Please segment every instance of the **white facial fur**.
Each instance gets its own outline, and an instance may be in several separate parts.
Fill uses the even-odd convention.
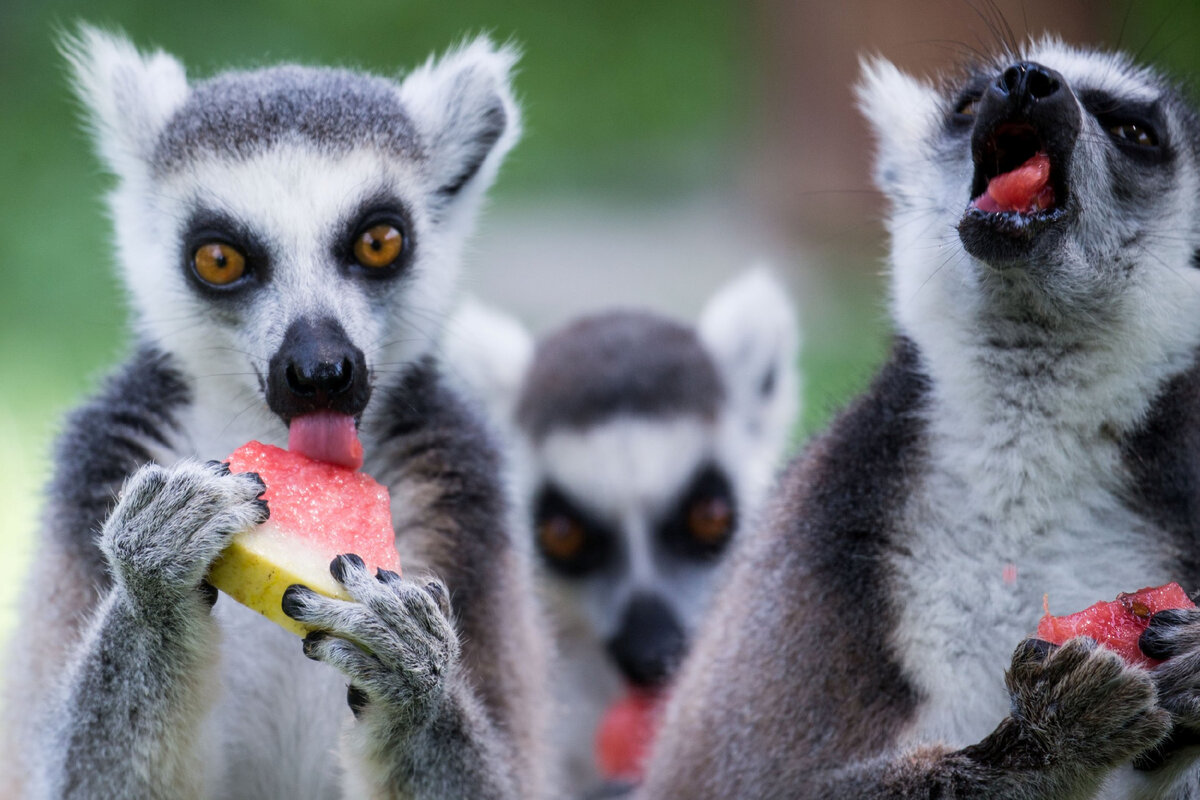
[[[154,149],[159,133],[190,95],[181,64],[163,53],[143,57],[125,39],[85,28],[65,46],[75,69],[78,92],[88,106],[102,156],[119,180],[110,197],[122,277],[130,292],[136,329],[143,339],[172,354],[197,394],[202,456],[220,456],[249,437],[278,441],[285,429],[263,403],[260,379],[290,323],[303,316],[328,315],[339,321],[352,343],[364,352],[373,383],[385,383],[430,350],[448,310],[458,275],[460,251],[483,193],[519,132],[519,115],[507,85],[515,54],[480,39],[420,68],[395,87],[419,144],[408,158],[368,144],[342,151],[322,149],[296,136],[248,155],[201,152],[168,169],[155,168]],[[265,244],[270,258],[270,278],[237,304],[199,292],[187,272],[183,238],[188,221],[200,210],[217,212],[243,226]],[[363,203],[379,195],[402,203],[409,217],[415,256],[401,277],[385,284],[346,274],[330,255],[331,245]],[[498,103],[505,117],[503,132],[469,180],[449,200],[437,193],[461,171],[484,118]]]

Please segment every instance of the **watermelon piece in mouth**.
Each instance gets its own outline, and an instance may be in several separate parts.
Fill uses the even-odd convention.
[[[1020,214],[1032,214],[1054,208],[1056,198],[1053,187],[1050,183],[1051,163],[1048,155],[1044,152],[1037,152],[1018,167],[990,178],[984,192],[972,201],[972,207],[988,213],[1013,212]]]
[[[318,411],[293,418],[289,426],[288,450],[314,460],[343,466],[353,470],[359,469],[363,462],[363,447],[357,436],[357,428],[353,416],[329,411]]]
[[[308,629],[282,612],[282,598],[289,585],[300,584],[327,596],[345,600],[353,599],[329,573],[333,557],[351,553],[361,557],[369,570],[384,569],[400,573],[400,560],[395,545],[388,490],[368,475],[347,467],[312,459],[295,452],[251,441],[234,451],[227,460],[232,473],[256,472],[263,481],[270,517],[265,523],[237,533],[209,571],[208,582],[229,596],[298,635],[306,635]]]
[[[1142,652],[1139,646],[1139,638],[1149,625],[1152,615],[1161,610],[1195,608],[1195,605],[1176,582],[1157,587],[1148,587],[1132,593],[1122,593],[1113,601],[1099,602],[1077,613],[1059,617],[1050,616],[1048,606],[1038,625],[1036,638],[1059,645],[1076,636],[1088,636],[1100,644],[1118,653],[1128,664],[1151,667],[1161,663]]]

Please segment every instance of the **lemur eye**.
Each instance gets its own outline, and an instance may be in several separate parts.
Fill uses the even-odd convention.
[[[1109,129],[1110,134],[1127,143],[1143,147],[1157,147],[1158,141],[1154,131],[1146,125],[1133,122],[1125,122],[1112,125]]]
[[[237,249],[228,244],[217,242],[209,242],[197,248],[193,256],[193,268],[197,276],[206,283],[218,286],[228,285],[241,278],[245,273],[246,264],[244,255]]]
[[[718,496],[697,498],[689,506],[687,512],[687,523],[690,534],[703,545],[711,547],[721,544],[730,534],[733,521],[733,509],[727,500]]]
[[[559,513],[547,517],[538,524],[538,542],[543,553],[552,560],[565,562],[573,559],[581,553],[586,539],[586,532],[579,521],[565,514]]]
[[[975,116],[980,98],[980,96],[972,94],[961,99],[955,108],[954,113],[959,116],[971,117]]]
[[[395,226],[385,223],[380,223],[364,230],[355,241],[353,250],[356,259],[362,266],[372,269],[378,269],[390,266],[400,255],[404,246],[404,236]]]

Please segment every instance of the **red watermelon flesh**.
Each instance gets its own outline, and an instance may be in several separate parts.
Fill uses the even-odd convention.
[[[1080,612],[1060,617],[1050,616],[1048,608],[1038,624],[1037,638],[1059,645],[1076,636],[1087,636],[1118,653],[1128,664],[1150,667],[1162,663],[1145,655],[1139,648],[1138,641],[1154,613],[1165,609],[1194,608],[1194,604],[1178,584],[1173,582],[1159,587],[1148,587],[1132,593],[1122,593],[1113,601],[1099,602]]]
[[[637,782],[641,780],[646,759],[655,735],[666,695],[658,691],[631,688],[606,711],[598,727],[595,742],[596,763],[602,776],[607,780]]]
[[[388,491],[371,477],[344,466],[314,460],[302,455],[252,441],[232,452],[228,459],[232,472],[256,472],[266,485],[265,497],[271,516],[263,525],[238,533],[210,571],[209,581],[220,590],[302,636],[307,630],[282,612],[280,602],[287,587],[296,582],[331,597],[351,599],[329,573],[329,564],[336,555],[353,553],[362,558],[373,572],[377,567],[400,572],[400,560],[395,547]]]
[[[1047,153],[1039,152],[1015,169],[991,178],[984,193],[973,201],[974,207],[987,212],[1004,212],[1013,211],[1023,214],[1028,214],[1054,207],[1055,193],[1049,182],[1051,166]]]

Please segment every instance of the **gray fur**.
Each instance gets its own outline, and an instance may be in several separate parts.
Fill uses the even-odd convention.
[[[168,172],[185,165],[203,155],[248,156],[289,141],[334,152],[346,152],[355,147],[372,146],[409,160],[422,154],[418,136],[392,81],[345,70],[288,65],[249,72],[228,72],[195,85],[185,103],[175,112],[158,139],[152,162],[157,171]]]
[[[722,404],[725,392],[712,359],[692,329],[661,317],[629,310],[586,317],[549,336],[539,344],[518,401],[517,421],[536,442],[556,428],[587,429],[619,414],[663,417],[680,414],[694,414],[710,421],[715,418]]]
[[[1160,647],[1176,649],[1167,664],[1148,673],[1078,640],[1045,657],[1020,640],[1036,627],[1045,594],[1060,614],[1131,589],[1175,580],[1191,591],[1200,586],[1197,559],[1198,374],[1200,285],[1192,254],[1200,247],[1200,163],[1195,114],[1168,81],[1121,58],[1045,40],[974,66],[936,87],[903,76],[887,63],[869,63],[859,96],[880,140],[877,177],[892,205],[892,295],[898,346],[872,386],[788,469],[766,524],[735,556],[734,573],[682,672],[642,795],[649,798],[1113,798],[1200,798],[1195,749],[1188,741],[1196,706],[1196,619],[1157,622]],[[969,203],[981,190],[972,155],[973,120],[956,118],[955,109],[1022,58],[1063,74],[1081,134],[1052,169],[1062,181],[1050,225],[1033,229],[1026,249],[1006,243],[989,254]],[[1122,150],[1107,114],[1125,106],[1151,114],[1162,146],[1154,152]]]

